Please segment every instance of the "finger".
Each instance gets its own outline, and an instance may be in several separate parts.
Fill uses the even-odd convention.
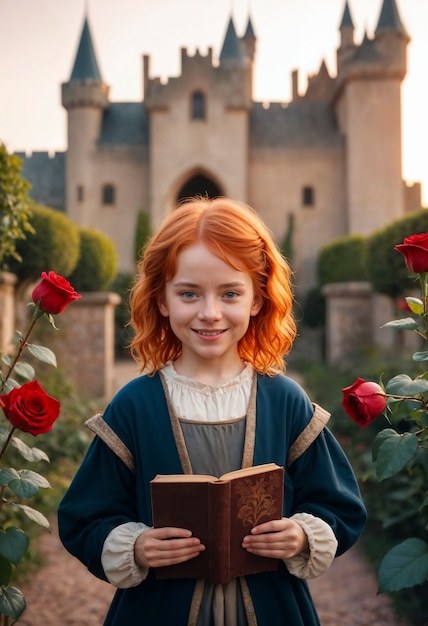
[[[181,528],[173,527],[163,527],[159,528],[150,529],[150,535],[158,539],[186,538],[191,537],[192,533],[190,530]]]

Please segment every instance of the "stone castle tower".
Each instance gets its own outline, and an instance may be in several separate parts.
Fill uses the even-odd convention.
[[[380,12],[373,39],[366,35],[360,45],[355,42],[353,20],[346,0],[340,30],[336,75],[331,77],[324,62],[316,75],[309,77],[306,92],[299,94],[297,70],[292,75],[292,100],[287,103],[261,103],[253,100],[252,85],[257,40],[251,18],[242,37],[237,35],[232,17],[229,21],[220,54],[216,60],[211,47],[205,56],[198,52],[191,56],[184,47],[181,51],[181,73],[164,84],[150,73],[150,57],[143,56],[143,99],[139,102],[109,102],[109,88],[100,73],[89,25],[86,18],[70,79],[62,87],[62,103],[68,114],[68,143],[63,170],[65,192],[63,208],[76,223],[101,229],[116,242],[122,271],[134,269],[134,235],[138,211],[147,210],[154,228],[179,199],[195,194],[224,195],[249,203],[260,213],[280,243],[292,225],[293,262],[297,288],[305,290],[316,283],[316,264],[319,248],[334,239],[350,233],[367,234],[404,214],[406,210],[420,208],[420,186],[410,191],[401,178],[401,84],[406,73],[406,50],[409,39],[394,0],[381,0]],[[33,195],[37,196],[37,180],[31,176],[31,159],[43,159],[42,154],[25,159],[24,174],[33,184]]]

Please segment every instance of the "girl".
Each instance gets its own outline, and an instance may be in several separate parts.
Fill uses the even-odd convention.
[[[208,199],[194,198],[173,211],[147,246],[131,296],[131,313],[135,336],[131,347],[144,375],[126,384],[110,403],[103,416],[92,418],[88,424],[97,434],[59,509],[59,533],[66,548],[86,565],[90,571],[118,588],[104,624],[110,626],[273,626],[277,625],[314,626],[320,624],[305,579],[321,575],[335,558],[355,543],[365,523],[365,511],[353,473],[342,449],[326,427],[329,414],[311,403],[300,386],[284,375],[284,356],[290,351],[297,330],[293,319],[290,269],[254,210],[225,198]],[[205,547],[187,528],[152,528],[150,481],[157,474],[197,473],[219,475],[239,468],[271,462],[285,467],[283,519],[259,524],[244,538],[242,548],[255,554],[280,560],[278,571],[255,574],[220,585],[189,579],[156,580],[155,568],[195,559]]]

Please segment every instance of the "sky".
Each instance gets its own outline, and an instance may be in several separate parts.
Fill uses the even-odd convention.
[[[254,98],[259,101],[289,101],[291,97],[291,71],[299,69],[299,88],[304,91],[307,76],[318,72],[321,63],[324,59],[331,74],[336,74],[335,54],[339,43],[339,28],[346,0],[0,0],[0,139],[10,151],[62,151],[66,149],[66,114],[61,105],[60,84],[69,80],[85,16],[88,17],[97,58],[103,79],[110,85],[110,100],[115,101],[139,101],[142,96],[142,56],[147,53],[151,58],[151,76],[159,76],[165,80],[180,73],[181,48],[186,47],[191,54],[197,49],[205,55],[211,46],[215,56],[219,54],[229,19],[233,17],[238,36],[242,36],[250,14],[257,39],[254,90]],[[428,206],[428,0],[396,0],[402,20],[411,38],[408,50],[408,71],[402,90],[403,176],[407,182],[421,181],[423,186],[423,203]],[[366,33],[373,36],[383,0],[348,0],[355,27],[355,38],[358,44]]]

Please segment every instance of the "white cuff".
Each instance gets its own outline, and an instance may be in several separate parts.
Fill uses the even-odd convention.
[[[319,518],[307,513],[297,513],[290,518],[298,524],[299,524],[306,534],[308,539],[309,549],[309,553],[302,553],[288,559],[283,560],[289,572],[298,578],[305,579],[314,578],[324,573],[331,564],[336,554],[338,542],[331,528],[326,522]]]
[[[134,557],[134,547],[136,539],[150,527],[142,523],[133,522],[129,522],[118,526],[111,531],[104,542],[101,558],[101,562],[106,576],[108,580],[113,586],[124,589],[134,587],[140,584],[147,576],[149,568],[143,567],[139,567],[136,563]]]

